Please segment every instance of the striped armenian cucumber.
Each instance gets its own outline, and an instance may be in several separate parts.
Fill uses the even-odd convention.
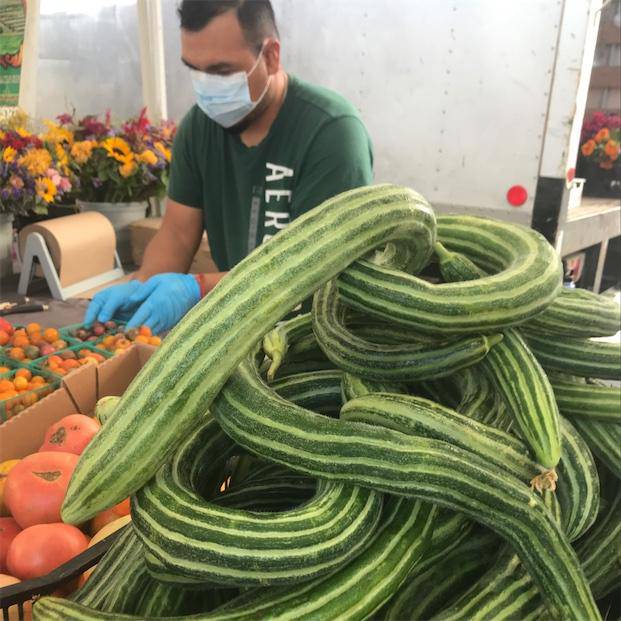
[[[396,345],[383,345],[366,340],[356,335],[345,326],[345,307],[339,304],[337,287],[334,281],[329,281],[314,294],[312,316],[313,330],[320,346],[327,357],[340,369],[358,376],[381,381],[416,381],[447,376],[482,359],[494,345],[503,338],[499,335],[484,336],[480,335],[467,337],[454,342],[423,346],[418,343],[407,343]]]
[[[247,592],[210,613],[179,617],[170,617],[168,621],[256,621],[269,618],[284,621],[308,621],[322,619],[338,619],[344,621],[361,621],[370,617],[392,594],[402,583],[428,545],[436,512],[432,505],[391,496],[384,505],[381,523],[369,547],[359,556],[334,573],[302,584],[253,589]],[[40,599],[35,606],[35,620],[44,621],[137,621],[136,617],[120,615],[115,616],[103,614],[69,601],[50,597]]]
[[[172,588],[153,579],[149,574],[146,567],[143,547],[130,524],[124,530],[101,560],[86,583],[70,597],[73,601],[103,613],[131,614],[157,617],[211,610],[232,597],[234,592],[219,591],[212,589],[194,590],[192,591],[177,587]]]
[[[518,558],[511,549],[505,549],[486,574],[457,600],[433,616],[434,621],[493,621],[533,620],[541,618],[541,598],[538,589]]]
[[[621,344],[584,339],[561,337],[557,335],[537,334],[525,329],[523,334],[531,350],[544,368],[572,375],[595,378],[614,379],[621,379]]]
[[[591,450],[595,456],[601,460],[610,471],[619,479],[621,479],[621,425],[596,420],[590,418],[575,416],[567,416],[570,420]]]
[[[420,397],[385,393],[379,393],[360,397],[349,401],[341,408],[341,420],[359,422],[384,427],[410,435],[421,436],[443,441],[478,455],[497,468],[507,472],[527,484],[543,471],[529,456],[527,447],[519,440],[504,432],[478,422],[441,405]],[[555,479],[543,479],[541,485],[549,484],[553,490],[556,483]]]
[[[536,459],[542,466],[552,469],[557,465],[561,454],[561,441],[559,413],[550,382],[539,364],[518,332],[514,330],[506,330],[504,334],[504,339],[497,347],[493,348],[481,363],[481,367],[504,400],[507,412],[513,419]]]
[[[537,460],[546,468],[555,468],[560,458],[560,433],[559,414],[553,391],[546,375],[519,333],[515,330],[505,330],[503,341],[491,350],[481,363],[481,367],[496,390],[504,400],[508,413],[514,420]],[[465,282],[478,282],[471,279],[477,276],[477,271],[473,269],[471,261],[466,261],[459,252],[451,252],[440,265],[443,277],[460,277]],[[453,226],[457,227],[456,236],[461,240],[459,224],[449,219],[444,219],[442,228],[443,234],[448,237],[453,234]],[[479,246],[482,240],[473,239],[464,246],[475,256],[486,253],[489,249],[479,250]],[[451,266],[452,272],[446,271],[447,265]]]
[[[287,476],[270,477],[243,483],[213,498],[213,502],[220,506],[255,512],[264,511],[279,512],[291,509],[306,502],[315,494],[316,482],[308,477],[290,472]]]
[[[456,602],[435,617],[433,621],[487,621],[491,619],[503,621],[546,618],[545,609],[539,591],[513,552],[506,551],[484,577]],[[597,522],[576,545],[576,550],[594,596],[598,600],[610,593],[618,584],[621,578],[621,494],[611,504],[598,518]]]
[[[278,369],[285,358],[292,343],[313,335],[312,325],[310,313],[305,313],[281,323],[263,337],[262,345],[264,353],[270,360],[270,365],[267,374],[268,381],[272,381]]]
[[[416,566],[413,571],[415,575],[406,582],[388,603],[383,621],[423,621],[429,619],[448,604],[453,601],[479,577],[482,572],[486,571],[495,558],[499,545],[499,538],[487,529],[475,534],[424,572],[418,572]]]
[[[562,528],[570,542],[577,539],[590,529],[597,517],[599,509],[600,485],[597,469],[592,455],[587,444],[571,423],[563,417],[561,421],[562,437],[562,456],[558,469],[558,480],[555,494],[560,507]]]
[[[400,393],[406,393],[407,391],[403,385],[396,383],[382,382],[361,378],[348,373],[343,373],[341,383],[341,391],[343,403],[354,398],[377,392]],[[298,405],[302,405],[298,401]]]
[[[343,372],[334,370],[327,370],[315,372],[298,374],[278,379],[273,383],[272,388],[286,400],[293,401],[302,407],[318,412],[337,416],[341,405],[341,384]]]
[[[528,321],[525,325],[529,330],[541,333],[555,334],[564,337],[570,334],[574,336],[583,338],[612,336],[618,331],[621,324],[621,308],[614,298],[577,288],[571,289],[563,287],[555,300],[545,311]]]
[[[262,380],[252,358],[247,358],[232,375],[212,406],[212,412],[226,433],[249,451],[313,476],[366,486],[386,492],[411,496],[459,511],[490,528],[509,541],[544,593],[550,606],[568,619],[600,618],[574,552],[539,496],[514,477],[489,464],[477,455],[442,441],[406,435],[392,430],[365,424],[331,419],[303,409],[278,397]]]
[[[621,489],[618,489],[616,496],[599,516],[594,525],[576,545],[576,550],[586,576],[589,580],[593,594],[596,599],[601,599],[618,587],[621,582]]]
[[[483,423],[491,425],[503,431],[509,431],[513,425],[510,417],[506,414],[506,410],[502,399],[478,365],[474,365],[452,376],[449,381],[453,381],[460,392],[460,401],[454,408],[462,414]]]
[[[127,525],[117,539],[102,558],[85,584],[72,595],[72,599],[77,602],[103,612],[117,612],[132,611],[131,605],[137,601],[141,590],[150,579],[144,568],[144,550],[131,525]]]
[[[621,424],[621,389],[617,386],[608,386],[591,380],[583,381],[550,375],[550,379],[559,409],[562,413],[568,416],[578,417],[611,423]]]
[[[118,396],[106,396],[98,400],[95,407],[94,414],[95,419],[102,425],[104,425],[113,413],[120,399]]]
[[[121,501],[145,484],[170,457],[179,443],[203,415],[233,370],[264,334],[267,326],[274,324],[324,283],[338,274],[353,260],[390,241],[405,241],[413,246],[415,259],[413,267],[420,269],[430,258],[435,237],[435,217],[429,204],[416,192],[399,186],[381,185],[351,190],[326,201],[297,219],[239,263],[174,329],[126,390],[114,413],[113,421],[101,430],[83,453],[73,475],[62,509],[63,522],[81,523],[98,512]]]
[[[388,319],[423,333],[443,336],[462,334],[494,333],[523,322],[540,313],[554,300],[561,286],[562,270],[560,260],[553,248],[538,232],[515,224],[470,216],[444,216],[437,221],[442,221],[442,231],[450,231],[450,239],[441,239],[452,251],[453,247],[471,257],[482,245],[495,257],[499,273],[467,282],[433,284],[409,274],[377,265],[365,260],[357,261],[338,277],[338,288],[346,305],[383,319]]]
[[[210,419],[182,444],[170,465],[164,465],[153,480],[136,493],[132,503],[133,525],[145,547],[159,562],[169,572],[194,582],[201,580],[224,585],[241,586],[295,583],[332,571],[362,551],[372,536],[380,516],[382,494],[378,492],[333,481],[319,481],[313,498],[300,507],[278,513],[256,513],[227,507],[205,500],[194,491],[194,482],[188,472],[198,449],[210,444],[222,432],[214,419]]]

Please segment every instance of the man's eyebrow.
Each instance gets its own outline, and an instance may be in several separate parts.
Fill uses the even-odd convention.
[[[232,67],[229,63],[216,63],[208,66],[204,68],[199,68],[192,64],[182,57],[181,59],[184,65],[185,65],[189,68],[194,70],[212,73],[216,73],[228,70]]]

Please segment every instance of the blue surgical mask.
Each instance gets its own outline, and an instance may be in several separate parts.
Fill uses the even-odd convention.
[[[252,101],[249,90],[248,77],[257,67],[262,54],[263,47],[255,64],[248,73],[241,71],[225,76],[210,74],[195,70],[190,71],[197,102],[200,108],[215,122],[226,128],[232,127],[246,117],[260,103],[268,89],[271,79],[270,75],[263,91],[256,101]]]

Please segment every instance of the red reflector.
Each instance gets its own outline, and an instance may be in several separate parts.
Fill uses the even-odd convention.
[[[571,183],[575,177],[576,169],[574,168],[569,168],[567,171],[566,175],[566,179],[567,183]]]
[[[523,186],[519,185],[513,185],[507,192],[507,200],[509,204],[515,207],[521,206],[526,202],[528,195],[526,190]]]

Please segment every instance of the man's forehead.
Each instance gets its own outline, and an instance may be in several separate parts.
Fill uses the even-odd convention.
[[[197,32],[181,29],[182,58],[186,64],[202,69],[213,68],[221,65],[234,66],[247,62],[253,55],[239,23],[235,11],[231,10],[212,19],[204,28]]]

